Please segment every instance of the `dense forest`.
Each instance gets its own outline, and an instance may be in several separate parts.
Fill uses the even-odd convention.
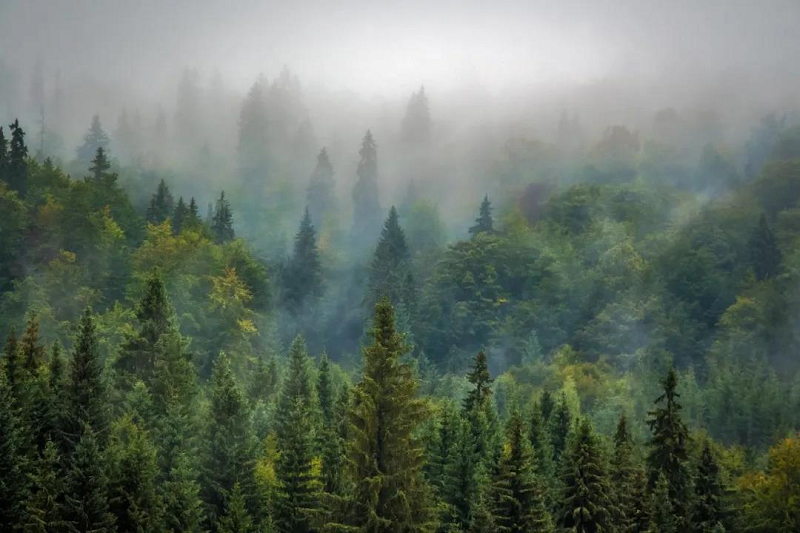
[[[237,87],[230,77],[193,68],[116,85],[111,79],[126,55],[114,47],[128,38],[124,19],[92,50],[81,40],[87,59],[107,45],[120,61],[72,69],[56,50],[34,62],[20,50],[3,50],[4,12],[0,9],[0,340],[0,533],[799,533],[800,527],[800,102],[796,87],[777,74],[721,78],[719,86],[678,76],[660,91],[626,77],[615,81],[495,100],[466,83],[446,92],[436,80],[383,100],[306,83],[287,66]],[[169,96],[140,88],[169,86]],[[24,31],[53,23],[42,17]],[[710,21],[709,43],[719,43]]]

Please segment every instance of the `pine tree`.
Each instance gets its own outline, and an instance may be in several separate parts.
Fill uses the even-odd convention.
[[[171,222],[172,224],[173,233],[179,234],[185,226],[190,215],[189,210],[184,201],[182,196],[180,196],[178,201],[172,214]]]
[[[779,271],[781,259],[781,254],[774,236],[767,222],[766,216],[762,213],[760,217],[758,226],[754,231],[751,237],[749,245],[751,259],[757,280],[762,280],[774,277]]]
[[[410,311],[414,305],[414,288],[410,256],[403,231],[399,224],[398,213],[393,205],[383,227],[379,241],[374,253],[369,273],[367,305],[372,306],[383,297],[388,297],[391,303],[395,305],[403,305],[404,309]]]
[[[94,321],[91,311],[87,308],[82,316],[75,345],[66,392],[66,437],[68,442],[75,446],[80,440],[85,427],[90,426],[93,432],[89,444],[103,446],[107,439],[109,422],[108,402],[106,388],[103,377],[103,368],[99,358]]]
[[[247,510],[246,503],[240,484],[236,483],[227,502],[224,514],[217,522],[216,529],[217,533],[249,533],[253,531],[252,526],[252,520]]]
[[[670,369],[663,381],[664,393],[655,400],[656,408],[648,413],[650,417],[648,423],[653,435],[649,442],[650,450],[647,457],[648,477],[648,486],[652,492],[661,474],[663,474],[668,484],[670,501],[675,513],[679,518],[678,529],[686,529],[683,521],[689,512],[689,493],[690,475],[688,471],[688,447],[689,437],[688,430],[680,417],[681,406],[677,401],[679,395],[677,391],[677,376],[674,369]]]
[[[407,532],[432,531],[434,518],[431,511],[429,491],[421,474],[423,456],[420,444],[415,436],[417,428],[427,415],[424,402],[416,397],[417,385],[411,368],[400,360],[407,348],[402,337],[395,329],[394,309],[385,297],[376,305],[370,345],[364,348],[365,363],[362,380],[355,389],[349,429],[349,455],[353,485],[351,502],[352,508],[347,520],[354,531],[402,531]]]
[[[288,308],[294,312],[301,310],[305,304],[313,298],[318,298],[322,293],[322,283],[321,264],[316,242],[315,228],[312,224],[308,208],[306,208],[300,227],[295,237],[294,252],[284,271],[283,278],[284,289],[283,298]]]
[[[186,453],[180,453],[176,459],[175,464],[169,471],[164,486],[164,506],[165,510],[164,521],[167,530],[171,533],[202,533],[203,513],[202,502],[200,498],[200,486],[197,480],[197,475]]]
[[[278,407],[276,435],[278,447],[281,451],[275,470],[280,486],[278,493],[275,521],[278,531],[289,533],[306,533],[313,530],[314,514],[318,507],[318,481],[312,472],[313,442],[311,435],[313,430],[309,422],[311,411],[312,390],[308,366],[308,356],[303,338],[298,335],[293,342],[289,352],[287,375],[284,381]]]
[[[669,489],[669,483],[662,471],[658,476],[652,493],[651,502],[652,513],[651,514],[649,527],[646,533],[677,533],[684,530],[679,527],[680,520],[673,507]]]
[[[149,223],[156,224],[161,224],[172,215],[174,209],[173,198],[171,192],[163,179],[160,181],[156,191],[152,196],[151,201],[146,214],[146,218]]]
[[[248,495],[253,481],[252,476],[254,449],[247,403],[234,377],[228,356],[221,352],[214,365],[210,397],[210,419],[204,441],[204,457],[201,483],[203,498],[208,510],[207,515],[212,525],[222,514],[227,500],[236,482],[240,483]]]
[[[66,487],[66,480],[63,474],[63,465],[55,444],[50,440],[45,445],[41,456],[37,462],[36,470],[31,477],[31,494],[26,506],[26,512],[27,518],[24,525],[24,532],[29,533],[66,533],[69,529],[69,524],[65,518],[66,511],[64,502]]]
[[[65,516],[74,531],[98,533],[112,533],[116,531],[114,515],[109,511],[109,498],[108,481],[105,464],[96,435],[91,425],[85,423],[80,432],[80,437],[69,460],[67,479],[67,492],[65,500]]]
[[[216,204],[211,225],[212,234],[216,243],[220,244],[234,239],[235,235],[233,227],[233,215],[229,201],[225,199],[225,194],[222,190]]]
[[[618,530],[623,533],[634,530],[637,510],[635,501],[636,481],[636,474],[632,456],[633,452],[633,444],[627,424],[627,420],[624,414],[620,416],[614,437],[614,450],[611,465],[611,481],[614,488],[616,517],[615,515],[615,523]]]
[[[18,529],[22,524],[26,514],[25,504],[28,494],[28,464],[26,453],[28,445],[26,431],[19,417],[5,372],[0,372],[0,531],[13,531]]]
[[[369,129],[365,135],[359,152],[360,158],[357,170],[358,179],[353,188],[352,195],[354,211],[353,226],[353,233],[356,244],[362,247],[372,242],[377,231],[381,216],[381,210],[379,198],[377,154],[377,147]]]
[[[324,221],[327,214],[334,211],[336,206],[335,191],[334,172],[326,149],[323,147],[317,157],[317,162],[309,180],[307,191],[307,202],[308,208],[315,218],[320,222]]]
[[[724,513],[722,500],[723,492],[719,475],[719,468],[713,454],[710,444],[707,440],[704,444],[694,484],[695,494],[695,502],[693,507],[692,518],[693,530],[699,533],[712,533],[724,520]]]
[[[105,153],[107,153],[110,140],[108,135],[103,128],[98,115],[94,115],[88,131],[84,136],[82,145],[76,151],[78,161],[82,164],[84,168],[88,168],[93,158],[97,153],[99,148],[102,148]]]
[[[594,533],[613,530],[613,520],[614,506],[611,497],[612,490],[609,480],[602,445],[587,419],[583,419],[577,426],[575,434],[571,438],[561,467],[563,487],[558,525],[565,530],[580,533]]]
[[[476,224],[469,228],[469,233],[474,236],[475,236],[481,233],[490,233],[488,234],[494,233],[491,202],[488,199],[488,195],[486,195],[480,205],[479,216],[476,220]]]
[[[25,134],[23,130],[20,126],[17,119],[10,125],[11,139],[9,145],[8,156],[5,171],[5,180],[11,190],[15,191],[22,197],[26,195],[28,184],[28,164],[27,159],[28,151],[24,141]]]
[[[563,392],[553,412],[550,422],[550,434],[554,459],[557,464],[560,461],[561,457],[567,446],[567,442],[569,434],[572,428],[573,420],[572,414],[565,394]]]
[[[493,484],[494,504],[493,509],[494,521],[499,532],[520,533],[554,532],[552,520],[546,508],[543,488],[536,477],[522,418],[518,411],[513,411],[508,421],[505,447],[500,459]]]

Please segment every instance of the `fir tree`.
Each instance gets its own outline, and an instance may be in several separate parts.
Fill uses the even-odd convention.
[[[26,506],[26,512],[27,518],[24,525],[24,532],[29,533],[65,533],[69,531],[69,524],[65,517],[66,510],[64,501],[66,488],[66,480],[63,475],[63,465],[55,444],[50,440],[45,445],[41,456],[37,462],[36,470],[31,477],[31,494]]]
[[[190,215],[189,210],[184,201],[182,196],[180,196],[178,201],[172,214],[171,222],[172,224],[173,233],[179,234],[185,226]]]
[[[410,256],[403,231],[399,224],[398,213],[393,205],[386,220],[377,246],[375,250],[369,272],[367,305],[372,306],[380,299],[385,296],[395,305],[403,305],[405,310],[412,310],[414,303],[414,290]]]
[[[64,439],[61,431],[64,420],[65,410],[65,405],[66,377],[63,359],[61,356],[61,350],[59,342],[55,340],[51,349],[50,359],[48,363],[48,383],[47,412],[41,434],[45,436],[45,440],[50,440],[60,445]]]
[[[110,140],[108,135],[103,128],[98,115],[94,115],[88,131],[84,136],[82,145],[78,148],[76,152],[78,160],[85,168],[89,167],[93,157],[97,154],[99,148],[101,148],[107,153]]]
[[[680,529],[678,525],[680,521],[672,504],[672,500],[670,496],[669,483],[662,471],[658,476],[652,493],[651,502],[651,506],[652,510],[648,529],[646,533],[677,533],[684,530]]]
[[[20,340],[20,353],[22,360],[22,366],[25,372],[31,375],[35,374],[38,370],[40,365],[44,362],[44,347],[40,345],[39,324],[38,319],[35,315],[31,315],[28,320],[26,328],[24,333]]]
[[[191,197],[188,209],[187,219],[184,225],[192,229],[196,229],[200,226],[201,220],[199,214],[199,208],[194,197]]]
[[[16,331],[13,326],[7,335],[3,355],[3,369],[14,408],[19,408],[20,391],[23,383],[22,366],[20,359],[19,343],[16,335]]]
[[[406,532],[431,531],[433,524],[429,491],[421,474],[423,456],[420,444],[415,436],[417,428],[427,415],[424,403],[416,397],[417,384],[410,367],[400,361],[407,348],[403,339],[395,328],[394,309],[385,297],[376,305],[370,344],[364,348],[365,363],[362,380],[355,389],[349,429],[349,455],[353,488],[348,523],[354,531],[402,531]]]
[[[485,477],[477,450],[477,443],[470,424],[461,417],[457,416],[456,432],[454,436],[454,441],[444,467],[441,494],[450,511],[451,520],[463,531],[469,529],[471,523],[477,520],[481,522],[491,521],[490,510],[487,505],[483,508],[479,508],[481,504],[481,487],[486,484],[483,478]],[[484,512],[486,516],[479,516]]]
[[[164,484],[164,525],[169,533],[202,533],[203,511],[200,495],[200,486],[198,482],[196,473],[186,453],[180,453],[176,459],[174,466],[170,469]]]
[[[561,508],[558,521],[561,528],[578,533],[595,533],[613,530],[613,513],[614,509],[611,493],[612,489],[608,477],[602,445],[592,428],[588,420],[584,419],[577,426],[576,431],[570,440],[562,466],[562,475],[563,491],[561,499]]]
[[[648,475],[648,487],[653,491],[661,473],[665,478],[668,485],[671,504],[675,513],[679,518],[678,529],[685,527],[684,521],[689,511],[689,490],[690,476],[687,468],[689,436],[687,427],[680,418],[681,405],[677,401],[679,395],[677,391],[677,374],[671,368],[662,382],[664,393],[655,400],[656,408],[648,413],[650,417],[648,423],[653,435],[649,442],[650,450],[647,457]]]
[[[229,201],[225,197],[224,191],[222,191],[218,200],[217,200],[211,224],[212,234],[216,243],[223,243],[234,239],[235,235],[233,227],[233,215]]]
[[[307,202],[308,208],[317,220],[321,222],[325,220],[325,216],[330,212],[334,211],[336,203],[335,196],[335,183],[333,178],[334,172],[326,149],[323,147],[317,157],[317,162],[309,180],[307,191]]]
[[[28,464],[26,453],[28,442],[25,429],[18,416],[19,410],[15,407],[7,377],[4,373],[0,371],[0,531],[13,531],[18,529],[26,515],[25,503],[28,496]]]
[[[477,353],[471,370],[467,375],[467,379],[473,386],[464,400],[463,409],[466,414],[471,411],[477,406],[482,406],[488,403],[492,395],[491,384],[493,381],[490,376],[487,358],[482,350]]]
[[[627,424],[627,420],[624,414],[620,418],[614,436],[614,449],[611,464],[611,481],[614,489],[616,514],[615,523],[618,530],[623,533],[635,530],[636,516],[637,512],[635,499],[636,483],[636,474],[632,456],[633,452],[633,444]]]
[[[566,396],[563,392],[551,417],[549,430],[553,451],[554,460],[558,463],[567,446],[567,442],[570,431],[572,429],[573,419]]]
[[[109,511],[109,500],[108,479],[102,453],[92,425],[85,424],[80,431],[80,436],[70,457],[67,478],[67,492],[65,500],[65,518],[71,525],[72,530],[87,533],[112,533],[116,531],[114,515]]]
[[[719,475],[719,468],[713,454],[710,444],[707,440],[704,444],[694,484],[695,497],[692,515],[693,530],[699,533],[711,533],[724,522],[724,515],[722,499],[723,493]]]
[[[27,159],[28,151],[24,141],[25,134],[23,130],[20,126],[17,119],[10,126],[11,138],[8,151],[7,162],[5,168],[5,179],[10,189],[17,192],[21,197],[25,196],[28,186],[28,164]]]
[[[532,451],[534,465],[541,484],[545,492],[545,497],[549,507],[552,502],[554,483],[555,485],[555,473],[554,469],[552,448],[547,429],[541,415],[541,410],[537,402],[535,403],[532,410],[528,435]]]
[[[352,195],[354,209],[353,228],[353,234],[357,245],[364,246],[371,242],[375,235],[381,218],[381,210],[379,198],[377,154],[377,147],[370,131],[365,134],[359,153],[360,159],[357,170],[358,179],[353,188]]]
[[[226,504],[224,513],[217,522],[216,527],[217,533],[249,533],[253,531],[252,526],[252,520],[247,510],[246,503],[240,483],[236,483]]]
[[[107,184],[107,182],[116,180],[116,174],[110,173],[111,165],[108,159],[104,147],[98,147],[89,167],[89,174],[86,178],[86,181],[99,185]]]
[[[166,219],[172,215],[174,208],[172,195],[163,178],[159,183],[156,191],[152,196],[151,201],[146,214],[146,218],[149,223],[156,224],[162,224]]]
[[[307,301],[319,297],[322,293],[322,285],[321,264],[316,242],[315,228],[312,224],[308,208],[306,208],[300,227],[295,237],[294,252],[284,271],[283,278],[284,287],[283,298],[288,308],[294,312],[299,311]]]
[[[555,402],[550,391],[544,390],[541,395],[539,405],[541,413],[541,417],[546,429],[549,425],[553,411],[555,407]]]
[[[276,390],[278,382],[278,372],[274,356],[270,356],[266,362],[263,357],[258,358],[255,371],[252,375],[252,379],[248,393],[250,399],[253,404],[259,401],[267,402]]]
[[[500,460],[493,484],[494,504],[493,509],[494,521],[499,532],[520,533],[553,532],[552,520],[546,508],[543,488],[536,478],[522,418],[518,412],[513,411],[508,421],[505,447]]]
[[[757,280],[762,280],[774,277],[778,272],[781,260],[781,254],[774,236],[768,225],[765,214],[761,213],[758,226],[754,231],[751,237],[749,245],[751,260]]]
[[[494,233],[491,202],[488,199],[488,195],[486,195],[480,205],[479,216],[476,220],[476,224],[469,228],[469,233],[474,236],[475,236],[481,233]]]
[[[284,381],[279,402],[276,433],[278,446],[281,451],[275,470],[280,485],[277,500],[277,510],[275,521],[278,531],[288,533],[306,533],[312,530],[313,516],[318,506],[318,481],[312,472],[313,442],[311,435],[312,428],[309,422],[311,407],[312,390],[308,366],[308,356],[303,338],[298,335],[293,342],[289,352],[287,375]]]

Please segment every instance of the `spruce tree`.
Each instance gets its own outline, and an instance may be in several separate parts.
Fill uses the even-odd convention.
[[[381,210],[379,198],[377,155],[377,146],[369,129],[363,138],[362,145],[359,151],[360,159],[357,170],[358,179],[352,191],[354,213],[353,218],[353,235],[357,245],[361,247],[369,245],[376,234],[381,216]]]
[[[431,510],[429,490],[421,474],[423,453],[415,432],[427,415],[425,404],[416,397],[417,385],[412,369],[400,360],[408,348],[395,327],[394,309],[385,297],[376,305],[371,336],[372,342],[363,350],[365,362],[362,381],[355,387],[349,430],[349,456],[353,486],[351,503],[352,507],[347,520],[353,531],[402,531],[412,533],[432,530],[434,518]]]
[[[6,173],[8,168],[8,142],[5,136],[2,125],[0,128],[0,182],[8,184],[7,177]]]
[[[646,533],[677,533],[684,530],[680,528],[679,524],[681,521],[672,504],[672,500],[670,496],[669,483],[663,472],[658,475],[651,497],[651,510],[650,522]]]
[[[494,498],[493,515],[498,531],[512,533],[549,533],[554,531],[552,520],[546,508],[543,488],[541,482],[537,480],[523,421],[518,411],[513,411],[507,423],[505,446],[492,485]]]
[[[25,372],[32,376],[38,371],[39,367],[44,361],[44,347],[40,344],[39,325],[38,318],[32,314],[28,320],[26,328],[20,340],[20,353],[22,360],[22,366]]]
[[[216,527],[217,533],[249,533],[253,531],[252,524],[252,520],[247,510],[245,498],[240,484],[236,482],[226,504],[224,513],[217,522]]]
[[[530,444],[532,448],[533,460],[538,477],[545,492],[545,496],[549,507],[552,502],[554,485],[555,485],[555,471],[553,461],[553,456],[551,444],[545,423],[542,418],[541,410],[537,402],[535,403],[532,410],[528,435]]]
[[[446,400],[436,421],[435,432],[431,444],[431,448],[426,466],[427,477],[432,488],[442,497],[447,483],[446,472],[447,465],[452,463],[457,443],[458,432],[461,422],[454,404]]]
[[[98,115],[93,115],[89,129],[84,136],[82,145],[76,151],[78,161],[86,168],[90,165],[92,158],[96,155],[99,148],[101,148],[107,153],[110,140],[108,135],[103,128]]]
[[[7,335],[3,354],[3,369],[14,408],[19,409],[19,400],[23,383],[22,363],[20,360],[20,355],[19,342],[16,335],[16,331],[13,326]]]
[[[482,406],[487,404],[490,400],[492,394],[491,383],[494,381],[491,379],[488,367],[488,361],[485,353],[481,350],[477,354],[474,360],[473,367],[467,375],[467,379],[473,386],[464,400],[463,409],[466,414],[471,411],[477,406]]]
[[[172,195],[163,178],[159,183],[156,191],[152,196],[151,201],[146,214],[146,218],[149,223],[158,224],[162,223],[173,214],[174,207]]]
[[[89,167],[89,174],[86,178],[86,182],[91,182],[97,185],[107,185],[111,182],[116,181],[116,174],[110,173],[111,165],[108,159],[104,147],[98,147]]]
[[[318,440],[318,446],[321,451],[322,461],[322,490],[329,494],[340,494],[342,487],[342,477],[341,472],[344,460],[343,453],[343,444],[338,432],[337,407],[337,398],[331,381],[330,364],[327,355],[324,351],[320,359],[316,387],[316,391],[322,417],[322,425]]]
[[[333,178],[334,172],[326,149],[323,147],[317,157],[317,162],[309,180],[307,191],[307,204],[308,208],[317,221],[323,222],[327,214],[335,209],[336,202],[335,197],[335,183]]]
[[[469,233],[474,236],[475,236],[481,233],[488,233],[490,234],[494,232],[492,214],[492,208],[487,194],[480,205],[479,216],[476,220],[476,224],[469,228]]]
[[[178,201],[172,214],[171,222],[172,224],[173,233],[179,234],[186,225],[189,215],[189,210],[184,201],[182,196],[180,196]]]
[[[201,220],[199,214],[199,208],[194,197],[191,197],[188,209],[188,213],[186,221],[185,226],[192,229],[196,229],[200,226]]]
[[[699,533],[711,533],[724,522],[723,491],[719,475],[719,467],[715,459],[709,442],[705,441],[703,448],[694,483],[695,496],[692,517],[693,530]]]
[[[541,395],[540,399],[539,404],[541,415],[542,420],[545,425],[545,428],[549,427],[550,422],[553,411],[555,407],[555,402],[550,391],[544,390]]]
[[[91,425],[85,423],[80,432],[80,437],[69,459],[67,478],[67,491],[65,501],[65,516],[73,531],[99,533],[112,533],[116,531],[114,515],[109,511],[109,499],[108,480],[104,458],[94,431]]]
[[[404,309],[409,310],[413,309],[414,303],[414,288],[410,256],[403,230],[400,226],[397,211],[393,205],[383,227],[379,241],[374,253],[369,272],[367,304],[372,307],[382,297],[388,297],[393,305],[403,305]]]
[[[612,489],[609,481],[603,447],[588,420],[584,419],[577,424],[575,434],[570,438],[568,448],[561,466],[563,490],[561,498],[561,508],[559,514],[558,525],[566,531],[572,531],[578,533],[595,533],[613,530],[614,505],[611,497]]]
[[[38,459],[35,470],[31,477],[31,490],[30,497],[26,505],[26,512],[27,518],[24,525],[24,532],[29,533],[65,533],[69,531],[69,524],[66,519],[65,499],[66,481],[63,472],[63,463],[56,446],[51,440],[46,442],[42,454]]]
[[[674,512],[679,518],[678,528],[683,529],[687,525],[684,521],[689,512],[689,495],[690,475],[688,471],[688,450],[689,434],[686,426],[682,421],[680,415],[681,406],[678,402],[677,383],[677,374],[671,368],[662,382],[664,393],[655,400],[656,407],[649,414],[648,424],[653,435],[649,442],[650,450],[647,457],[648,477],[648,487],[653,491],[659,478],[663,473],[669,488],[669,496]]]
[[[622,533],[634,531],[637,511],[635,499],[636,485],[636,469],[633,459],[633,444],[624,413],[620,418],[614,436],[614,448],[611,463],[611,481],[614,489],[615,503],[615,520],[616,528]]]
[[[220,244],[234,239],[235,235],[233,227],[233,215],[229,201],[225,197],[224,191],[221,191],[220,196],[216,203],[211,224],[212,234],[216,243]]]
[[[4,372],[0,372],[0,531],[12,531],[20,529],[26,515],[25,503],[28,496],[28,472],[29,466],[26,452],[28,445],[26,429],[22,424],[13,398],[11,394],[10,385]]]
[[[288,367],[279,402],[277,415],[276,432],[278,447],[281,451],[275,470],[279,485],[275,521],[278,531],[288,533],[307,533],[313,530],[314,514],[318,509],[318,481],[312,472],[313,447],[312,428],[309,422],[311,411],[312,390],[308,366],[308,356],[303,338],[298,335],[293,342],[288,355]]]
[[[549,434],[550,434],[553,451],[553,456],[556,463],[560,462],[562,454],[566,451],[568,437],[573,425],[573,417],[565,394],[563,392],[553,412],[550,422]]]
[[[306,303],[322,295],[322,283],[321,264],[316,242],[315,228],[312,224],[308,207],[305,212],[298,231],[295,237],[293,254],[286,267],[283,274],[283,299],[288,308],[294,312],[300,311]]]
[[[451,520],[463,531],[469,529],[471,523],[476,519],[480,522],[491,521],[489,505],[481,508],[481,489],[486,484],[485,475],[478,452],[478,446],[470,424],[462,416],[457,416],[456,432],[454,436],[454,442],[448,455],[448,461],[444,464],[443,479],[443,485],[441,489],[441,495],[449,509]],[[479,516],[484,512],[486,516]]]
[[[197,472],[191,463],[187,454],[182,452],[177,457],[174,465],[169,471],[163,488],[164,506],[164,525],[169,533],[203,533],[203,512],[202,502],[200,498],[200,486],[197,480]]]
[[[6,181],[10,189],[17,192],[23,198],[27,192],[28,182],[28,164],[27,159],[28,151],[24,141],[25,134],[23,130],[20,126],[17,119],[10,126],[11,137],[5,171]]]
[[[767,222],[766,216],[762,213],[759,220],[759,224],[752,234],[749,245],[751,262],[757,279],[762,280],[774,277],[778,272],[781,260],[781,254],[774,236]]]

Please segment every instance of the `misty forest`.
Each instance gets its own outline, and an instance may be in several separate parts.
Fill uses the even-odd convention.
[[[35,533],[457,533],[649,533],[800,532],[800,44],[795,33],[800,7],[796,2],[613,2],[607,9],[587,3],[342,3],[186,2],[46,2],[0,1],[0,531]]]

